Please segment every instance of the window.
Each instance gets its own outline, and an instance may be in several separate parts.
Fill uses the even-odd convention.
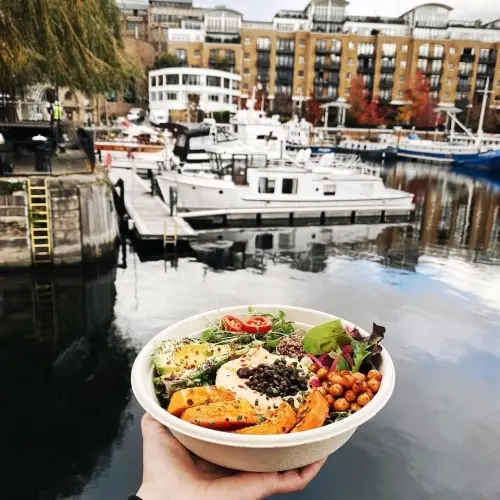
[[[305,78],[304,77],[304,71],[302,70],[301,69],[298,73],[298,77],[301,79]]]
[[[301,48],[305,48],[306,46],[305,39],[300,39],[299,42],[299,47]]]
[[[269,50],[270,48],[270,38],[266,37],[258,37],[257,40],[257,50]]]
[[[228,78],[224,78],[224,88],[229,89],[230,89],[230,80]]]
[[[349,58],[347,62],[348,67],[349,66],[353,65],[353,59],[351,58]]]
[[[400,68],[406,68],[407,64],[407,61],[406,60],[402,60],[401,62],[400,60]]]
[[[224,103],[229,104],[230,100],[230,96],[228,95],[224,95],[223,98]]]
[[[250,60],[250,53],[246,52],[244,54],[244,59],[248,61]]]
[[[156,101],[156,92],[151,92],[150,95],[150,100],[152,101]]]
[[[258,191],[259,193],[272,194],[276,193],[275,192],[275,181],[274,179],[270,179],[266,177],[261,177],[259,178]]]
[[[156,76],[152,76],[151,79],[151,87],[155,87],[156,85]]]
[[[127,31],[135,31],[138,27],[138,23],[134,22],[127,22]]]
[[[171,101],[176,101],[177,99],[177,93],[175,92],[168,92],[165,94],[166,100]]]
[[[403,90],[399,90],[397,94],[399,98],[400,96],[400,98],[404,97],[404,92]]]
[[[347,73],[346,75],[346,79],[349,80],[351,79],[352,75],[351,73]]]
[[[305,63],[305,59],[304,56],[299,56],[298,61],[299,64],[303,64]]]
[[[495,95],[495,101],[500,101],[500,93],[499,95]]]
[[[349,41],[348,48],[350,50],[354,50],[356,47],[355,43],[351,41],[350,43]]]
[[[158,101],[163,101],[163,92],[158,92]]]
[[[448,100],[450,97],[450,93],[446,92],[445,94],[444,92],[444,99]]]
[[[211,102],[219,102],[219,95],[215,94],[211,94],[208,96],[208,100]]]
[[[248,68],[244,68],[244,73],[245,75],[249,75],[250,73],[250,69]]]
[[[449,52],[450,55],[454,55],[456,52],[456,51],[455,47],[450,47]]]
[[[244,83],[243,86],[243,88],[244,90],[248,90],[249,87],[248,83]]]
[[[284,178],[282,182],[282,193],[285,194],[297,194],[298,180],[298,179],[291,178],[293,179],[288,179]]]
[[[408,51],[408,45],[402,45],[401,49],[402,53],[407,53]]]
[[[207,86],[216,87],[221,87],[221,77],[211,76],[207,76],[206,79],[206,84]]]
[[[239,90],[239,81],[235,80],[232,80],[232,89],[235,90]]]
[[[184,49],[176,49],[175,52],[175,56],[181,61],[187,61],[187,51]]]
[[[251,43],[251,38],[249,37],[245,37],[244,40],[244,44],[246,45],[250,45]]]
[[[449,63],[448,66],[448,70],[450,70],[450,71],[454,69],[454,65],[453,63]]]
[[[166,85],[178,85],[179,83],[179,75],[175,74],[176,75],[166,75]]]
[[[200,56],[200,50],[194,50],[194,58],[199,58]]]
[[[399,77],[399,81],[400,83],[404,83],[405,81],[405,75],[404,77],[403,75]]]
[[[326,196],[334,196],[336,193],[336,185],[334,184],[325,184],[323,187],[323,194]]]
[[[159,75],[158,78],[158,86],[163,86],[163,82],[164,78],[163,75]]]
[[[200,79],[199,75],[183,75],[183,85],[200,85]]]
[[[446,85],[451,85],[451,78],[446,78]]]

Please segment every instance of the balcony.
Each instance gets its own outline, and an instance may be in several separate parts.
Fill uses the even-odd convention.
[[[393,73],[395,69],[395,65],[382,65],[380,69],[381,73],[385,74],[389,73]]]
[[[292,74],[286,75],[280,75],[278,72],[278,74],[276,77],[276,83],[279,85],[293,85],[293,76]]]
[[[477,74],[477,76],[488,77],[493,77],[494,75],[494,69],[493,67],[489,67],[485,68],[478,67]],[[482,64],[485,64],[483,61]]]
[[[235,36],[224,37],[218,36],[213,36],[207,35],[205,38],[205,42],[210,43],[231,44],[240,44],[241,42],[241,38],[239,35]]]
[[[384,95],[379,95],[378,98],[378,103],[383,105],[388,104],[390,103],[392,99],[392,95],[388,96]]]
[[[319,92],[315,93],[315,99],[319,101],[329,101],[337,99],[338,95],[338,93],[337,92],[331,93],[317,93]]]
[[[430,82],[429,87],[431,91],[437,91],[441,90],[442,86],[441,82]]]
[[[337,86],[339,82],[339,80],[338,76],[334,77],[330,76],[330,77],[326,79],[316,78],[314,82],[316,86]]]
[[[380,82],[379,87],[382,89],[390,89],[393,87],[394,83],[394,81],[393,80],[385,79],[384,80],[380,80]]]
[[[323,62],[316,62],[315,65],[315,70],[320,70],[324,69],[338,71],[340,70],[340,62],[338,61],[327,61]]]
[[[342,52],[342,48],[341,44],[337,45],[334,44],[331,49],[331,54],[338,55],[340,55]]]
[[[287,54],[294,54],[295,50],[294,51],[294,46],[284,45],[280,45],[278,44],[276,48],[276,52],[278,53]]]
[[[469,92],[471,88],[471,84],[469,83],[459,83],[457,86],[457,92]]]
[[[460,58],[460,61],[463,62],[474,62],[475,60],[475,55],[473,54],[462,54]]]
[[[277,61],[276,64],[276,68],[284,69],[288,69],[292,70],[294,66],[292,61],[290,64],[289,62]]]
[[[444,60],[445,56],[445,54],[443,51],[442,53],[436,54],[430,54],[426,56],[424,57],[428,59],[439,60]]]
[[[461,108],[466,108],[469,103],[469,102],[468,98],[459,98],[461,99],[457,99],[455,102],[456,107]]]
[[[458,72],[459,76],[465,77],[469,77],[471,76],[473,72],[472,68],[463,68],[458,70],[460,71]]]
[[[422,70],[424,74],[429,75],[441,75],[443,70],[443,68],[441,67],[436,67],[428,66]]]
[[[257,66],[260,67],[270,67],[270,59],[268,58],[263,58],[257,57]]]
[[[330,50],[325,46],[316,46],[316,47],[315,51],[317,55],[318,54],[326,55],[330,53]]]
[[[479,59],[479,63],[485,64],[494,65],[496,64],[497,54],[495,53],[491,53],[487,56],[480,56]]]
[[[360,73],[365,74],[373,74],[375,70],[375,67],[373,66],[358,65],[358,69],[356,70]]]
[[[377,56],[376,55],[375,53],[358,53],[358,59],[364,58],[365,59],[373,59]]]
[[[268,53],[270,52],[270,46],[261,46],[257,45],[257,52],[261,52]]]

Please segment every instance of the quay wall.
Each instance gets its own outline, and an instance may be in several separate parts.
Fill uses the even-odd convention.
[[[0,268],[17,268],[28,267],[33,264],[30,230],[30,213],[28,195],[28,181],[33,186],[47,185],[50,228],[51,260],[53,265],[67,265],[91,262],[114,252],[119,235],[118,223],[113,200],[112,187],[104,171],[98,170],[95,173],[45,177],[46,176],[32,176],[28,178],[0,178],[0,205]]]

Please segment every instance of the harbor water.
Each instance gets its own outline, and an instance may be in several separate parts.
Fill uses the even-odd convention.
[[[351,440],[330,458],[317,478],[305,491],[283,497],[291,499],[393,500],[489,500],[500,498],[500,443],[498,381],[500,377],[500,181],[430,166],[402,164],[384,171],[385,184],[415,193],[415,219],[411,223],[381,224],[367,220],[354,225],[205,231],[183,255],[166,256],[125,244],[115,265],[40,273],[28,272],[0,275],[0,370],[3,382],[0,433],[3,452],[0,459],[1,497],[7,500],[120,500],[137,491],[141,473],[140,409],[131,392],[129,378],[133,359],[145,342],[165,327],[192,314],[228,305],[266,303],[298,305],[334,313],[369,329],[373,321],[388,328],[384,344],[394,358],[397,377],[394,395],[384,410],[357,431]]]

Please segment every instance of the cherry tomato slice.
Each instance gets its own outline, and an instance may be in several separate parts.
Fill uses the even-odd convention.
[[[253,316],[244,321],[242,326],[244,331],[248,333],[255,334],[263,334],[268,332],[272,329],[272,325],[271,321],[267,318],[262,316]]]
[[[235,332],[239,332],[243,331],[243,322],[238,318],[234,316],[230,315],[226,315],[223,317],[223,321],[225,326],[226,331]]]

